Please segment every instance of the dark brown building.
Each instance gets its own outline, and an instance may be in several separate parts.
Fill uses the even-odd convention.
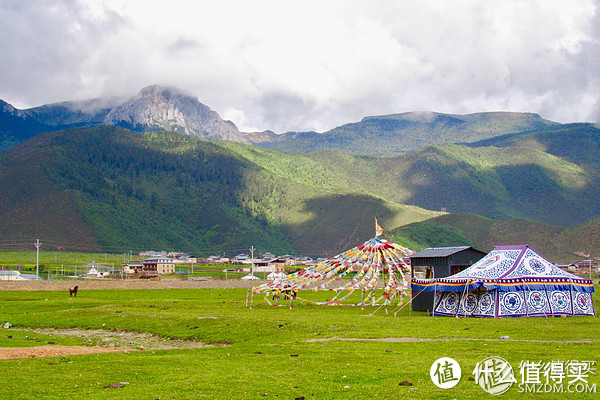
[[[471,246],[461,246],[459,247],[451,247],[429,248],[410,255],[411,265],[411,278],[430,279],[444,278],[455,274],[469,267],[488,254],[476,249]],[[434,292],[423,292],[421,293],[413,293],[412,306],[412,310],[417,311],[427,311],[433,309]]]

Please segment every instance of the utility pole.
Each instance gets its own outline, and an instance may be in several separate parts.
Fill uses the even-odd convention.
[[[251,252],[251,263],[252,261],[251,268],[251,274],[253,277],[254,265],[254,250],[255,250],[254,246],[251,246],[250,250]]]
[[[36,248],[36,276],[39,277],[39,247],[41,246],[41,242],[40,244],[39,239],[36,239],[36,243],[34,243],[34,244]]]

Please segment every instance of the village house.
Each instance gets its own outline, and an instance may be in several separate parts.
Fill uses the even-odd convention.
[[[173,259],[174,263],[183,264],[188,264],[197,263],[197,258],[190,255],[191,254],[183,253],[171,252],[167,254],[167,257],[171,257]]]
[[[147,258],[142,261],[142,267],[141,274],[143,275],[152,276],[168,274],[175,274],[175,267],[174,262],[171,258],[165,257],[150,257],[152,258]]]
[[[123,273],[126,274],[133,274],[138,273],[142,270],[143,266],[142,264],[128,264],[123,267]]]

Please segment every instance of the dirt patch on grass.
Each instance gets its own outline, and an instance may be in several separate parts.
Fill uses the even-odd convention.
[[[108,348],[96,346],[72,346],[50,345],[43,345],[45,346],[31,347],[9,348],[0,348],[0,359],[36,358],[43,357],[54,357],[102,353],[123,351],[127,351],[127,349],[119,348]]]
[[[99,353],[116,352],[143,351],[186,349],[215,347],[196,340],[174,340],[147,333],[122,330],[113,331],[97,329],[71,329],[37,328],[35,329],[19,329],[37,335],[45,335],[51,337],[74,337],[82,339],[84,345],[80,346],[47,345],[31,347],[0,348],[0,359],[30,358],[43,357],[53,357]],[[228,343],[221,343],[217,345],[225,345]]]
[[[60,329],[50,328],[39,328],[27,330],[33,333],[51,336],[74,337],[81,338],[88,346],[97,346],[105,348],[123,348],[145,350],[187,349],[213,347],[212,346],[197,340],[192,340],[170,339],[149,333],[123,330],[82,329],[70,328]]]

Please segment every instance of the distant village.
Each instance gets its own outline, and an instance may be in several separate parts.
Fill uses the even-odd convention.
[[[241,253],[232,258],[216,255],[212,255],[206,258],[199,258],[183,252],[151,251],[143,251],[138,254],[139,261],[126,263],[121,267],[93,262],[83,265],[70,266],[51,276],[41,276],[10,269],[6,267],[0,267],[0,281],[19,280],[52,279],[159,279],[165,276],[178,276],[183,279],[204,280],[208,276],[223,278],[236,278],[250,280],[263,278],[270,280],[284,278],[286,273],[294,272],[306,267],[310,267],[327,260],[326,258],[296,257],[288,254],[279,256],[269,252],[253,257],[249,254]],[[412,265],[412,278],[431,278],[435,276],[447,276],[462,270],[454,261],[454,268],[446,270],[438,270],[443,265],[442,261],[426,261],[428,266],[415,263],[414,257],[418,258],[420,254],[436,254],[436,258],[447,258],[449,254],[455,255],[465,251],[473,251],[486,254],[469,246],[462,247],[432,248],[413,254],[404,260],[408,265]],[[592,264],[592,260],[585,260],[565,265],[556,265],[561,269],[574,273],[600,273],[600,266]]]
[[[282,278],[286,272],[314,265],[326,259],[320,258],[315,260],[309,257],[298,257],[287,255],[278,256],[269,252],[253,257],[248,254],[239,254],[232,258],[214,255],[206,258],[199,258],[183,252],[151,251],[143,251],[138,254],[139,261],[126,263],[121,267],[93,262],[84,265],[70,266],[59,272],[55,272],[54,277],[77,279],[142,279],[159,278],[166,275],[192,276],[196,272],[222,272],[226,278],[228,273],[248,274],[241,279],[260,279],[255,275],[262,274],[264,278],[271,279]],[[40,277],[35,274],[25,273],[5,267],[0,267],[0,281],[17,280],[51,279],[52,277]],[[203,279],[195,276],[189,279]]]
[[[303,267],[313,265],[326,259],[320,259],[314,260],[309,257],[305,257],[297,258],[291,255],[287,255],[277,256],[268,252],[254,258],[251,255],[242,253],[237,255],[233,258],[213,255],[206,258],[197,258],[186,253],[145,251],[138,254],[142,259],[141,263],[124,265],[123,274],[137,275],[141,278],[150,277],[157,277],[161,275],[173,274],[177,273],[176,266],[191,266],[193,269],[193,264],[210,265],[228,265],[232,268],[227,268],[222,272],[249,272],[251,277],[255,273],[272,273],[278,275],[285,272],[285,268]]]

